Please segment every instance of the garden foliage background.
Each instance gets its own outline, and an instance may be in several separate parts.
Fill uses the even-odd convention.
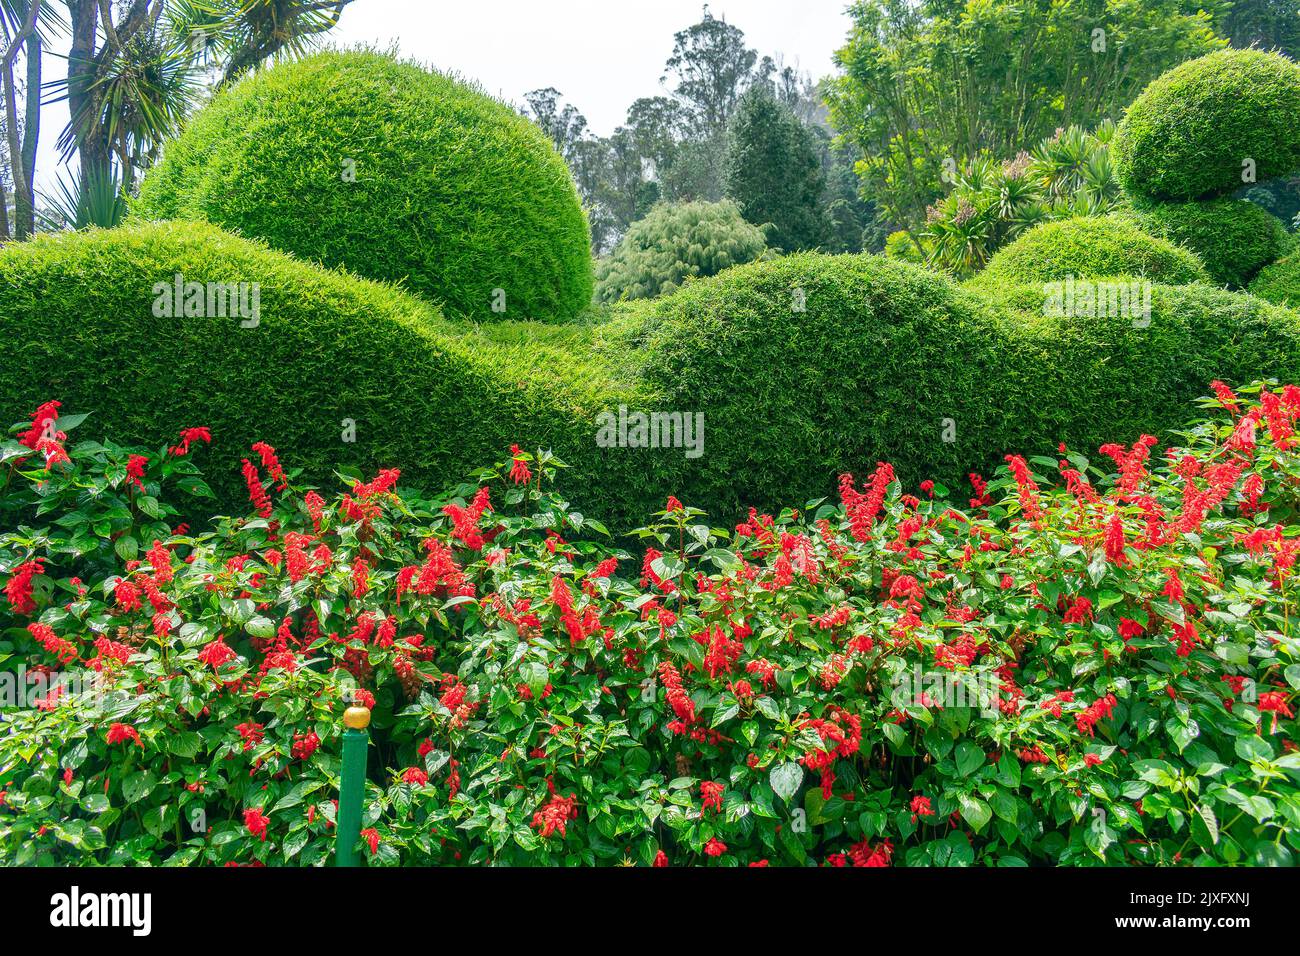
[[[370,865],[1292,865],[1300,845],[1295,703],[1300,673],[1291,615],[1300,402],[1298,51],[1294,4],[1138,5],[856,4],[836,75],[816,82],[749,48],[739,27],[709,13],[674,37],[662,96],[637,101],[612,137],[596,137],[557,90],[533,90],[518,111],[462,79],[377,49],[314,50],[346,5],[286,4],[286,28],[266,33],[260,5],[158,3],[153,22],[73,2],[3,5],[10,207],[0,217],[0,403],[17,422],[0,448],[0,679],[0,859],[17,864],[322,865],[333,851],[342,708],[359,700],[374,712],[361,845]],[[83,53],[68,85],[78,174],[54,197],[35,193],[31,78],[65,11]],[[633,411],[698,421],[695,444],[603,441],[600,421]]]

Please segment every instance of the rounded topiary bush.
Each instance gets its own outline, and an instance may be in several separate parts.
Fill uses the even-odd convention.
[[[1188,200],[1233,192],[1248,181],[1261,181],[1300,170],[1300,137],[1297,133],[1297,118],[1300,114],[1300,66],[1283,55],[1255,50],[1223,50],[1179,65],[1152,82],[1132,104],[1119,127],[1113,147],[1119,179],[1130,192],[1160,199]],[[1254,179],[1243,180],[1243,173],[1252,163]]]
[[[505,105],[452,78],[372,52],[326,52],[261,71],[214,97],[187,125],[143,183],[133,212],[149,219],[204,219],[292,254],[374,279],[395,281],[457,313],[485,319],[552,319],[572,316],[589,306],[592,290],[589,232],[572,177],[550,142],[534,125]]]
[[[750,262],[762,256],[767,247],[763,229],[746,222],[735,202],[658,204],[642,219],[632,225],[612,253],[597,264],[597,299],[602,302],[627,301],[654,297],[674,290],[689,278],[712,276],[731,266]]]
[[[1248,201],[1228,198],[1188,202],[1136,202],[1127,213],[1139,227],[1153,234],[1170,240],[1196,253],[1215,282],[1237,288],[1243,288],[1259,270],[1282,255],[1290,247],[1291,237],[1282,221],[1261,207]]]
[[[1249,291],[1255,295],[1274,303],[1294,309],[1300,309],[1300,248],[1287,256],[1264,268],[1249,286]]]
[[[336,467],[399,467],[412,486],[436,492],[461,481],[483,463],[499,459],[510,444],[552,448],[581,475],[602,479],[582,482],[577,499],[595,515],[649,503],[634,497],[661,465],[627,448],[607,455],[593,441],[599,412],[635,399],[635,383],[617,367],[622,354],[602,345],[604,331],[578,324],[498,323],[476,327],[443,319],[428,303],[389,287],[320,268],[204,223],[145,223],[114,230],[53,235],[0,249],[0,333],[5,343],[0,370],[0,404],[15,421],[45,400],[60,399],[66,411],[92,413],[84,432],[157,447],[175,440],[182,427],[208,426],[213,436],[212,458],[227,470],[207,471],[223,507],[240,506],[245,493],[236,467],[254,441],[268,441],[325,488],[337,488]],[[248,283],[245,301],[258,306],[255,320],[207,307],[207,283]],[[202,291],[188,311],[189,293],[175,297],[176,277]]]
[[[747,503],[771,507],[827,495],[842,470],[864,475],[879,461],[891,462],[905,481],[963,481],[969,469],[994,465],[1001,454],[1068,443],[1092,452],[1100,442],[1170,428],[1186,421],[1187,407],[1215,377],[1233,381],[1300,374],[1300,327],[1291,314],[1255,298],[1200,284],[1154,288],[1150,322],[1042,315],[1042,286],[1026,286],[1027,302],[994,302],[922,268],[873,256],[830,257],[807,254],[732,269],[715,279],[697,282],[654,304],[643,338],[646,383],[670,409],[704,413],[704,456],[687,464],[681,485],[693,500],[730,514]]]
[[[1019,282],[1023,283],[1060,281],[1069,277],[1086,278],[1126,276],[1143,277],[1153,282],[1176,284],[1211,281],[1205,267],[1194,254],[1164,239],[1150,235],[1133,223],[1119,217],[1079,217],[1045,223],[1031,229],[996,253],[975,281]]]

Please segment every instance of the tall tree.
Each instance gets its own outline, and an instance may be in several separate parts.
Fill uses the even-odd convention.
[[[0,0],[0,30],[3,34],[4,45],[0,55],[0,88],[3,92],[4,106],[3,126],[7,164],[14,190],[14,218],[12,235],[20,240],[31,236],[35,230],[35,161],[40,129],[40,100],[45,29],[56,23],[52,9],[42,0]],[[11,232],[6,197],[0,188],[0,240],[10,238]],[[18,67],[20,59],[24,69],[19,80]]]
[[[915,235],[925,221],[926,210],[944,191],[944,173],[985,151],[998,156],[1014,155],[1061,127],[1077,124],[1090,128],[1118,114],[1149,81],[1177,63],[1223,46],[1205,12],[1186,13],[1183,0],[1146,0],[1139,4],[1117,4],[1108,0],[988,0],[977,5],[950,0],[858,0],[851,9],[853,24],[848,42],[835,56],[842,72],[827,92],[833,125],[864,155],[859,167],[870,197],[877,200],[888,217]]]
[[[344,9],[352,0],[171,0],[169,15],[173,27],[189,38],[195,51],[212,58],[220,68],[220,85],[228,84],[267,60],[283,56],[299,56],[308,51],[316,40],[336,25]]]
[[[566,161],[572,163],[578,144],[588,136],[588,122],[585,116],[573,105],[564,101],[562,93],[554,88],[549,87],[525,93],[525,112],[553,142]]]
[[[683,193],[675,198],[717,200],[721,194],[722,164],[725,158],[725,138],[728,125],[741,97],[754,79],[758,55],[745,44],[743,31],[721,19],[713,17],[706,4],[701,21],[675,34],[673,52],[667,62],[662,80],[681,106],[684,131],[690,146],[678,156],[686,165],[676,170],[672,178]]]
[[[743,31],[721,19],[714,18],[706,5],[700,22],[675,34],[673,52],[666,64],[664,81],[672,80],[671,92],[687,107],[689,121],[700,138],[711,138],[723,135],[737,104],[751,80],[758,54],[746,46]]]
[[[822,197],[825,186],[823,170],[807,128],[763,85],[754,85],[742,99],[730,126],[724,178],[726,197],[736,202],[746,220],[756,225],[771,225],[769,244],[786,251],[810,249],[822,243],[826,237],[822,215]]]

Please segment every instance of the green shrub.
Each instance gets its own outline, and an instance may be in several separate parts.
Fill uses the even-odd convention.
[[[256,440],[293,449],[307,480],[333,487],[333,471],[400,466],[411,487],[434,489],[454,484],[481,461],[497,459],[511,444],[550,449],[570,466],[575,506],[621,527],[678,493],[728,524],[747,506],[772,507],[828,493],[843,470],[862,472],[888,458],[910,479],[956,480],[997,460],[999,453],[1066,439],[1079,446],[1181,424],[1184,404],[1214,378],[1300,377],[1300,326],[1293,313],[1255,298],[1199,285],[1155,289],[1154,320],[1144,330],[1118,320],[1043,318],[1041,284],[976,295],[925,269],[872,256],[801,255],[736,267],[662,299],[620,305],[600,324],[493,323],[479,326],[445,319],[425,302],[387,286],[328,271],[201,223],[167,223],[44,237],[0,250],[0,331],[7,343],[0,369],[0,404],[22,410],[52,399],[93,411],[96,431],[157,448],[190,425],[211,427],[217,460],[237,462]],[[705,414],[703,456],[689,459],[686,448],[599,447],[601,415],[627,411]],[[154,315],[153,305],[179,272],[186,282],[258,282],[260,321],[245,329],[237,318]],[[223,508],[239,507],[245,492],[236,469],[209,472]]]
[[[883,254],[889,258],[922,265],[925,261],[925,256],[918,248],[906,231],[898,230],[889,234],[886,240]]]
[[[1300,248],[1287,256],[1264,268],[1249,286],[1249,291],[1255,295],[1271,302],[1300,310]]]
[[[1300,107],[1300,66],[1282,55],[1254,50],[1224,50],[1181,64],[1151,83],[1129,108],[1116,137],[1114,149],[1120,179],[1130,192],[1155,198],[1185,200],[1229,193],[1241,188],[1246,161],[1254,160],[1254,180],[1259,182],[1300,170],[1300,138],[1296,131]]]
[[[49,236],[0,250],[0,329],[6,344],[0,371],[0,405],[24,409],[54,398],[71,407],[93,410],[97,429],[156,447],[176,437],[182,427],[209,426],[215,453],[237,464],[254,440],[294,448],[308,479],[334,486],[333,470],[340,465],[367,470],[400,466],[415,487],[443,487],[516,442],[526,447],[548,446],[582,474],[602,473],[621,488],[608,499],[580,499],[582,505],[621,510],[660,464],[628,449],[602,459],[594,440],[598,412],[635,396],[635,383],[617,367],[621,353],[602,341],[617,328],[504,322],[475,327],[444,319],[425,302],[389,287],[316,267],[201,223],[150,223],[111,230]],[[186,281],[259,283],[260,321],[244,329],[239,318],[155,317],[156,283],[171,287],[178,272]],[[226,470],[210,475],[224,508],[245,498],[238,471]],[[605,495],[604,485],[582,483],[593,496]],[[349,421],[355,424],[355,443],[343,437]]]
[[[704,411],[707,424],[706,455],[687,464],[681,487],[713,509],[803,500],[827,494],[837,472],[868,473],[878,460],[891,460],[905,480],[961,481],[969,469],[987,467],[1002,453],[1064,440],[1090,453],[1100,442],[1177,426],[1187,404],[1214,378],[1242,381],[1268,374],[1288,378],[1300,371],[1300,326],[1293,315],[1260,300],[1203,285],[1154,288],[1150,325],[1114,319],[1044,317],[1042,286],[1025,288],[1036,314],[986,300],[925,269],[873,256],[828,257],[804,254],[738,268],[654,304],[645,333],[647,386],[662,395],[667,408]],[[802,290],[803,312],[791,308],[796,290]]]
[[[761,256],[767,248],[763,230],[745,221],[738,207],[729,201],[714,203],[659,204],[643,219],[633,224],[613,252],[597,264],[597,299],[602,302],[651,298],[673,291],[688,278],[712,276],[732,266],[753,261]]]
[[[592,284],[588,229],[571,176],[547,138],[534,125],[505,106],[455,79],[371,52],[327,52],[260,72],[218,95],[194,117],[144,182],[133,211],[143,217],[205,219],[302,258],[348,269],[367,278],[404,282],[407,288],[444,305],[448,311],[485,319],[552,319],[576,315],[590,304]],[[492,311],[497,288],[504,291],[504,312]]]
[[[998,251],[975,281],[1018,282],[1031,283],[1063,280],[1070,276],[1085,278],[1116,276],[1142,276],[1154,282],[1173,284],[1211,281],[1208,273],[1196,256],[1166,240],[1149,235],[1132,223],[1116,217],[1077,217],[1071,219],[1049,222],[1036,227]]]
[[[1291,237],[1281,220],[1253,202],[1229,198],[1185,202],[1135,202],[1121,214],[1148,233],[1173,241],[1196,254],[1215,283],[1243,289],[1260,269],[1283,254],[1290,247]]]

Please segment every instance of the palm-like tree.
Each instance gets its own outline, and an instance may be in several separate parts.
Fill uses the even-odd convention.
[[[1077,127],[1062,129],[1040,143],[1031,154],[1024,152],[1002,164],[987,156],[975,157],[960,172],[950,194],[930,208],[921,243],[931,265],[963,278],[981,269],[998,249],[1037,224],[1053,219],[1104,214],[1115,206],[1121,193],[1108,149],[1116,125],[1108,121],[1090,133]]]
[[[352,0],[173,0],[168,13],[171,29],[186,40],[197,54],[221,66],[220,85],[228,84],[266,60],[300,56],[311,50],[321,37],[336,25],[343,10]]]

